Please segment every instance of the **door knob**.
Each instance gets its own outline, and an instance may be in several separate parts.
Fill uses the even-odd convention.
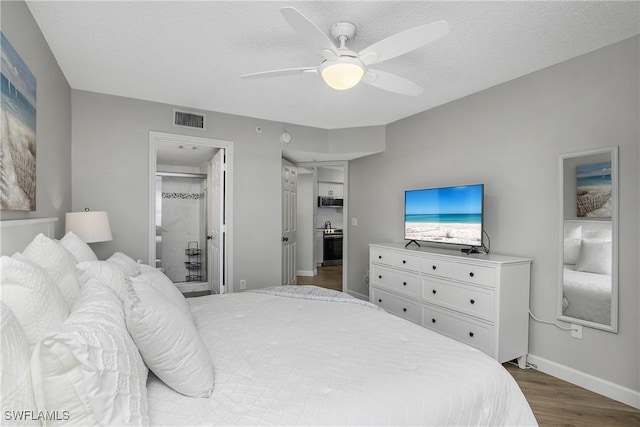
[[[287,242],[289,240],[288,237],[283,237],[282,240],[283,242]]]
[[[213,236],[209,235],[207,236],[206,237],[207,240],[212,240],[213,238]]]

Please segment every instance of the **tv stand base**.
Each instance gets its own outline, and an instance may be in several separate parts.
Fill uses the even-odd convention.
[[[461,249],[461,252],[466,253],[467,255],[471,254],[480,253],[479,250],[479,248],[475,246],[473,246],[469,248],[465,248]]]
[[[405,246],[406,249],[411,243],[415,243],[418,247],[422,247],[421,246],[416,240],[410,240]]]

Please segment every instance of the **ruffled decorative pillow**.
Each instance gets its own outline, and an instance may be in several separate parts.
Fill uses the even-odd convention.
[[[71,314],[58,331],[48,334],[38,343],[31,360],[34,392],[38,409],[42,411],[65,410],[72,416],[69,421],[76,425],[148,425],[146,385],[148,371],[126,327],[122,302],[112,290],[91,278],[82,288],[80,296]],[[52,420],[49,425],[65,424],[65,420]]]

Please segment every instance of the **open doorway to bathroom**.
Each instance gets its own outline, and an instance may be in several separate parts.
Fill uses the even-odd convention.
[[[232,146],[230,142],[210,139],[150,132],[150,241],[149,246],[150,264],[162,270],[176,285],[181,292],[188,294],[226,293],[230,291],[231,275],[231,194],[232,176],[231,172]]]

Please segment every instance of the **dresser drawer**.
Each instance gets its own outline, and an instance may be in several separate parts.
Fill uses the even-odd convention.
[[[393,264],[393,258],[395,254],[394,252],[376,248],[370,248],[370,262],[392,266]]]
[[[447,278],[453,278],[453,262],[438,259],[424,258],[421,261],[421,271],[423,274],[427,274],[438,277]]]
[[[494,321],[494,290],[469,286],[451,282],[445,282],[423,277],[422,282],[422,298],[436,305],[441,305],[474,316],[476,316],[488,321]]]
[[[436,308],[429,305],[422,304],[422,325],[426,327],[463,342],[484,352],[493,357],[493,337],[494,329],[492,325],[485,324],[479,321],[441,309]]]
[[[395,253],[393,259],[393,266],[399,268],[405,269],[413,271],[418,272],[420,271],[421,263],[422,258],[417,256],[409,255],[401,253]]]
[[[419,315],[418,304],[414,301],[408,300],[373,287],[371,289],[371,295],[370,302],[374,303],[388,312],[416,323],[419,323]]]
[[[456,263],[454,267],[454,279],[470,283],[487,286],[494,287],[496,280],[496,268],[492,267],[481,266],[470,264]]]
[[[371,278],[371,284],[384,288],[412,296],[414,298],[418,296],[418,286],[419,280],[417,275],[408,272],[404,272],[376,265],[372,265]]]

